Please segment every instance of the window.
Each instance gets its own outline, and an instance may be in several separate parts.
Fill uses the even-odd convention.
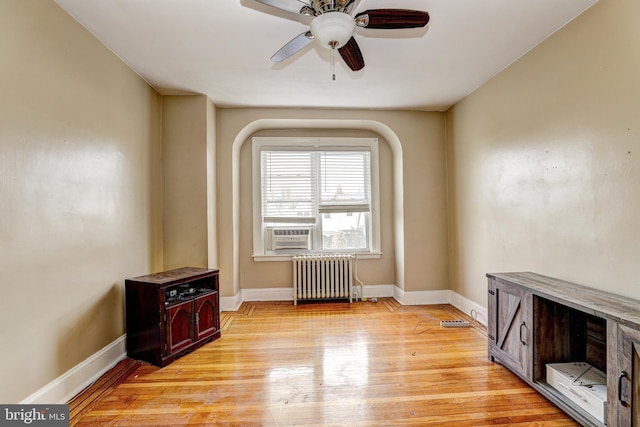
[[[336,252],[379,253],[378,185],[377,180],[378,165],[377,138],[271,138],[255,137],[253,141],[254,207],[254,257],[265,256],[269,258],[309,252]]]

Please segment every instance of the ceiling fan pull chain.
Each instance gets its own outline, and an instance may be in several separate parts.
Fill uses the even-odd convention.
[[[331,67],[332,79],[334,82],[336,78],[335,73],[335,48],[332,48],[331,51]]]
[[[337,45],[338,47],[338,42],[336,41],[331,41],[329,42],[330,52],[330,57],[332,78],[335,82],[335,52]]]

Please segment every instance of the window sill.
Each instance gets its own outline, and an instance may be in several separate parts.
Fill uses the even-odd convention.
[[[330,252],[317,252],[315,253],[309,253],[287,254],[256,254],[252,255],[254,261],[259,262],[274,262],[291,261],[293,256],[300,255],[330,255]],[[359,253],[355,253],[357,260],[370,259],[380,259],[383,253],[379,252],[373,252]],[[344,253],[349,253],[351,252],[345,251]]]

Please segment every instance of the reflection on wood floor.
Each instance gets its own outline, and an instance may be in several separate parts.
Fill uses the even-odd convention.
[[[126,359],[70,402],[71,426],[171,426],[188,425],[273,426],[297,425],[338,426],[475,426],[495,425],[576,426],[574,421],[506,369],[487,360],[486,329],[475,322],[468,328],[440,328],[439,320],[472,319],[448,305],[402,306],[392,299],[381,299],[377,302],[301,304],[296,307],[290,302],[244,303],[237,312],[222,312],[222,337],[160,369],[148,364]]]

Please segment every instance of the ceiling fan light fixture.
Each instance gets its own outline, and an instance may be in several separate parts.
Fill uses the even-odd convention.
[[[339,48],[343,46],[349,41],[353,34],[356,26],[353,18],[348,14],[341,12],[334,11],[324,13],[314,18],[310,25],[313,36],[324,48]]]

